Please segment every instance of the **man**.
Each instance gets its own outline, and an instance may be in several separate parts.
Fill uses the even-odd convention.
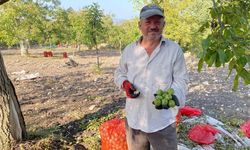
[[[186,67],[183,53],[179,45],[171,41],[164,38],[162,34],[165,25],[163,9],[156,5],[146,5],[141,9],[140,14],[139,28],[142,34],[141,38],[137,41],[127,46],[124,50],[118,67],[115,72],[114,79],[117,86],[122,88],[126,93],[127,98],[126,99],[126,136],[129,150],[146,150],[150,149],[150,144],[154,150],[173,150],[177,149],[177,140],[175,120],[179,107],[175,106],[168,109],[156,109],[152,103],[155,99],[154,95],[159,89],[166,90],[170,88],[174,88],[174,94],[180,104],[180,107],[184,106],[187,87],[186,82],[188,80]]]

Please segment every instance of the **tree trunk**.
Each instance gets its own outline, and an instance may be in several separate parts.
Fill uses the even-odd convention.
[[[0,5],[8,1],[10,0],[0,0]]]
[[[95,45],[96,51],[97,65],[98,69],[100,69],[100,65],[99,56],[99,50],[97,46],[98,45]]]
[[[20,43],[21,52],[21,56],[27,56],[28,54],[28,44],[29,46],[28,41],[29,43],[28,39],[26,40],[21,40]]]
[[[3,59],[1,53],[0,54],[0,112],[0,142],[0,149],[3,150],[10,150],[14,143],[15,143],[22,140],[22,138],[25,138],[27,133],[26,134],[26,129],[24,120],[16,94],[14,87],[11,81],[8,77],[4,64]]]
[[[77,44],[77,50],[79,53],[80,49],[80,44]]]

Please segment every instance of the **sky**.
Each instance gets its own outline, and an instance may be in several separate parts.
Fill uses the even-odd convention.
[[[86,6],[90,5],[95,2],[99,4],[101,9],[103,10],[105,14],[112,14],[114,15],[114,19],[119,20],[124,20],[131,19],[139,15],[139,11],[136,11],[133,7],[133,5],[131,1],[127,0],[61,0],[61,6],[66,9],[70,7],[71,7],[76,10],[78,10],[83,7]]]

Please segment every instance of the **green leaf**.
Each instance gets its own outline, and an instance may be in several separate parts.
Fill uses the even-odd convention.
[[[198,73],[199,71],[200,73],[203,66],[204,60],[205,59],[201,58],[198,63]]]
[[[246,55],[248,56],[245,56],[247,60],[249,67],[250,65],[250,56]]]
[[[217,53],[215,52],[211,55],[210,56],[210,57],[208,61],[207,62],[208,66],[211,67],[215,61],[216,59]]]
[[[244,80],[244,82],[246,85],[250,84],[250,72],[245,69],[244,67],[239,74]]]
[[[235,50],[234,48],[234,52],[236,56],[246,55],[245,54],[245,52],[246,50],[238,46]],[[240,43],[239,42],[239,44],[240,44]]]
[[[233,84],[233,89],[231,90],[236,91],[237,91],[239,80],[239,75],[237,74],[234,79]]]
[[[229,62],[232,58],[234,56],[232,51],[228,49],[225,51],[226,58],[225,62]]]
[[[217,51],[219,55],[219,59],[222,64],[224,64],[226,61],[227,56],[226,55],[224,51],[223,50],[219,50]]]
[[[246,63],[247,65],[247,58],[243,56],[239,58],[238,57],[237,62],[238,66],[242,68],[245,67]]]
[[[228,39],[229,38],[231,38],[231,31],[230,30],[232,29],[226,28],[223,33],[225,34],[223,36]]]
[[[209,22],[208,21],[206,22],[200,27],[198,31],[200,32],[204,32],[206,28],[210,27],[209,26]]]
[[[220,67],[221,65],[221,63],[220,58],[218,53],[216,56],[215,65],[216,67]]]
[[[202,41],[202,46],[203,50],[207,50],[209,46],[209,41],[210,40],[206,39]]]
[[[217,12],[219,10],[215,9],[211,9],[210,12],[211,17],[213,18],[217,18],[218,15]]]
[[[229,69],[228,77],[227,78],[230,76],[232,71],[235,67],[236,62],[234,58],[229,62],[228,70]]]

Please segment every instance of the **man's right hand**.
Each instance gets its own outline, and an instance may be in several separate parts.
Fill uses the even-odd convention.
[[[135,98],[139,96],[140,94],[140,92],[136,90],[136,88],[132,85],[134,84],[132,84],[127,80],[126,79],[123,83],[123,87],[126,93],[126,96],[129,98]]]

